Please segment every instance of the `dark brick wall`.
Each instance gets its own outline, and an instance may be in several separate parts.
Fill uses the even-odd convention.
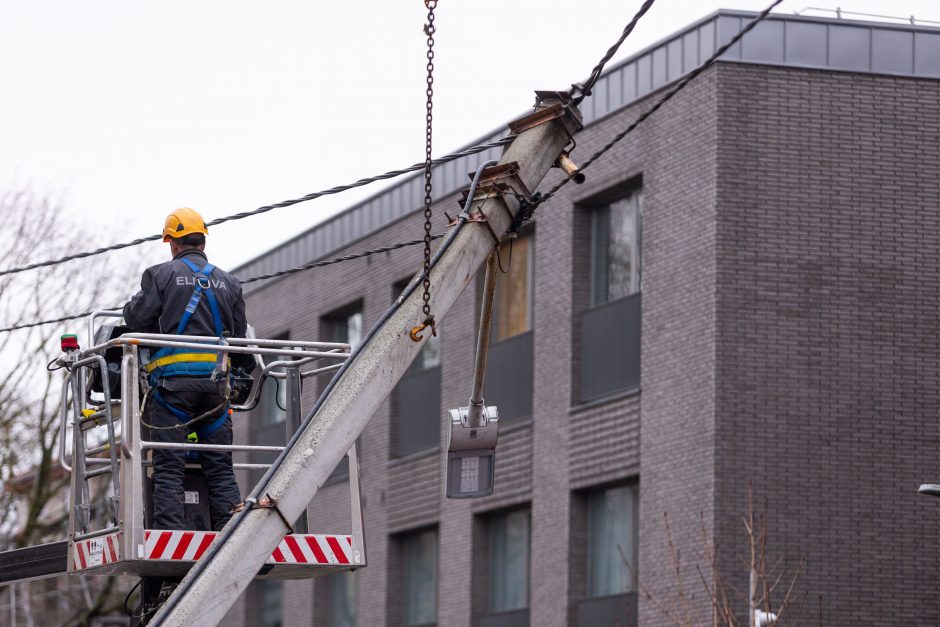
[[[571,412],[570,442],[568,454],[570,461],[570,480],[572,488],[580,488],[619,478],[619,472],[633,477],[639,472],[640,408],[640,394],[634,394],[619,401],[606,402],[597,406]]]
[[[681,553],[681,575],[685,589],[695,590],[699,581],[696,566],[704,561],[702,525],[711,534],[713,507],[714,441],[715,269],[716,114],[716,72],[713,68],[701,76],[648,122],[629,155],[643,154],[643,281],[640,461],[640,518],[639,577],[645,589],[663,605],[675,607],[676,577],[673,573],[664,515],[668,514],[673,540]],[[642,625],[668,624],[654,604],[641,596],[638,619]],[[703,594],[698,590],[690,609],[703,620],[709,616]]]
[[[500,434],[495,495],[476,501],[448,501],[442,496],[443,451],[390,462],[388,402],[377,412],[360,440],[369,567],[359,572],[359,618],[362,625],[397,625],[398,590],[391,535],[436,524],[440,534],[439,625],[469,626],[482,601],[470,575],[480,568],[479,516],[497,509],[532,502],[531,625],[569,625],[583,585],[584,518],[579,490],[625,480],[640,480],[640,578],[642,586],[666,605],[674,604],[676,583],[662,514],[668,514],[685,587],[696,592],[691,611],[704,622],[711,616],[696,570],[705,563],[703,535],[721,546],[719,565],[743,589],[746,575],[733,556],[744,551],[742,526],[748,479],[770,504],[770,557],[807,558],[800,591],[808,595],[803,615],[815,617],[820,594],[825,624],[938,624],[936,552],[926,544],[937,535],[935,502],[914,495],[918,482],[940,477],[932,450],[937,443],[937,301],[940,94],[939,82],[725,64],[712,68],[592,167],[583,186],[570,185],[538,211],[535,252],[533,420]],[[643,189],[643,319],[641,392],[589,406],[577,406],[578,318],[586,303],[589,204],[639,180]],[[392,285],[420,267],[419,248],[303,273],[273,283],[249,297],[249,316],[261,336],[317,337],[320,315],[362,298],[367,328],[389,306]],[[468,401],[478,304],[471,287],[442,322],[442,413]],[[344,482],[324,488],[309,508],[312,531],[342,531],[348,523],[348,492]],[[579,136],[578,161],[633,119],[648,100],[597,122]],[[337,254],[415,238],[421,226],[417,212]],[[309,623],[313,582],[291,583],[286,625]],[[640,625],[668,625],[655,606],[640,595]],[[457,209],[451,197],[437,204],[437,215]],[[303,402],[310,407],[316,386],[306,387]]]
[[[739,587],[746,581],[732,554],[744,552],[746,539],[740,521],[749,481],[769,506],[769,552],[772,560],[785,558],[790,568],[802,556],[807,562],[797,591],[807,595],[801,623],[816,624],[821,610],[825,625],[939,625],[938,552],[932,543],[940,531],[940,502],[915,494],[918,483],[938,479],[940,352],[937,317],[940,289],[940,83],[934,81],[732,65],[719,67],[719,128],[716,435],[715,452],[716,531],[725,546],[721,561]]]
[[[386,505],[388,512],[388,522],[390,530],[396,531],[435,523],[440,515],[440,495],[443,490],[442,474],[439,470],[440,463],[439,454],[436,450],[433,454],[425,455],[413,460],[396,460],[388,465],[388,487],[386,495]]]

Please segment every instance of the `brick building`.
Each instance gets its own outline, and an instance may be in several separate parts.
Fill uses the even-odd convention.
[[[940,343],[936,313],[940,297],[940,28],[774,15],[587,171],[586,184],[565,186],[503,255],[486,397],[501,410],[495,493],[480,500],[454,501],[443,498],[445,411],[468,402],[480,287],[471,285],[441,325],[440,339],[427,346],[359,441],[369,567],[356,573],[303,581],[255,582],[231,612],[232,625],[536,625],[667,624],[640,586],[665,605],[678,603],[664,516],[666,512],[694,613],[711,616],[697,568],[708,569],[705,546],[718,543],[717,568],[737,589],[747,590],[747,571],[736,558],[749,550],[742,523],[749,485],[769,507],[768,558],[790,572],[805,559],[796,589],[803,623],[833,625],[938,625],[938,551],[929,543],[940,533],[940,502],[915,495],[918,483],[939,478]],[[259,336],[353,341],[379,317],[420,264],[420,250],[412,248],[280,278],[249,290],[247,309]],[[608,70],[581,108],[586,123],[573,158],[583,159],[642,112],[664,87],[691,70],[754,15],[721,10]],[[414,176],[251,261],[236,272],[247,277],[420,236],[423,180]],[[347,471],[340,467],[307,512],[311,530],[336,533],[349,527]],[[435,231],[444,230],[444,210],[454,214],[467,173],[499,152],[495,149],[437,168]],[[284,428],[273,387],[239,436],[261,443],[282,441]],[[307,407],[326,381],[303,391]]]

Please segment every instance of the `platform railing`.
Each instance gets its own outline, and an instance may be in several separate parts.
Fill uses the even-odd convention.
[[[71,473],[69,535],[72,543],[121,531],[121,554],[128,560],[141,559],[145,536],[145,501],[147,473],[151,465],[146,451],[161,450],[252,452],[280,453],[285,447],[233,443],[229,445],[149,441],[142,438],[141,407],[150,397],[149,384],[140,369],[143,350],[165,347],[231,354],[252,354],[256,363],[249,392],[241,404],[229,405],[236,411],[249,410],[257,405],[263,381],[267,378],[281,379],[287,386],[287,439],[299,427],[301,418],[300,387],[303,379],[335,371],[349,355],[350,345],[343,343],[249,338],[226,338],[144,333],[129,333],[95,344],[96,319],[121,317],[113,312],[97,312],[90,317],[88,333],[90,347],[60,361],[69,366],[63,386],[60,431],[60,459],[63,467]],[[354,445],[349,451],[352,542],[354,553],[365,555],[357,451]],[[94,529],[90,514],[92,503],[91,478],[111,476],[106,526]],[[114,348],[121,348],[120,375],[120,399],[112,399],[105,353]],[[101,392],[92,392],[89,388],[90,373],[95,371],[101,382]],[[266,469],[270,464],[234,463],[234,469]],[[294,527],[297,532],[306,533],[306,520],[304,516]],[[276,357],[265,365],[261,356]],[[66,443],[70,439],[73,447],[70,453]],[[107,430],[103,438],[99,434],[101,429]],[[67,437],[71,425],[72,438]]]

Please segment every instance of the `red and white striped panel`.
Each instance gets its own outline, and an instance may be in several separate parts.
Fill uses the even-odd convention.
[[[351,537],[342,535],[314,535],[294,534],[285,536],[265,562],[271,564],[308,564],[341,565],[354,563]],[[200,559],[216,536],[216,532],[198,531],[170,531],[148,530],[145,534],[145,544],[144,559],[167,561],[194,561]]]
[[[104,536],[75,542],[73,546],[73,562],[75,571],[84,570],[108,564],[119,562],[120,550],[118,539],[118,532]]]
[[[196,561],[202,556],[216,536],[216,532],[198,531],[172,531],[146,530],[145,535],[144,559],[151,560],[180,561]]]
[[[350,564],[353,560],[352,540],[350,536],[328,535],[302,535],[297,534],[285,536],[273,552],[267,563],[286,564]]]

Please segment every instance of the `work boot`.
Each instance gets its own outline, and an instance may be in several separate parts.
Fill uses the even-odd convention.
[[[150,621],[156,613],[159,607],[156,603],[150,603],[142,606],[139,613],[139,616],[135,615],[130,623],[132,627],[136,625],[144,626],[148,625]],[[140,622],[132,622],[135,617]]]
[[[157,606],[160,607],[166,602],[175,590],[178,585],[178,582],[167,581],[162,584],[158,597],[157,602]]]
[[[140,598],[137,607],[130,613],[131,619],[129,625],[131,627],[135,627],[147,625],[159,608],[157,601],[159,587],[161,584],[161,579],[157,577],[143,577],[140,583]]]
[[[139,625],[144,626],[148,624],[162,606],[169,598],[178,585],[178,582],[166,581],[162,583],[156,599],[146,603],[141,602],[139,617]]]

